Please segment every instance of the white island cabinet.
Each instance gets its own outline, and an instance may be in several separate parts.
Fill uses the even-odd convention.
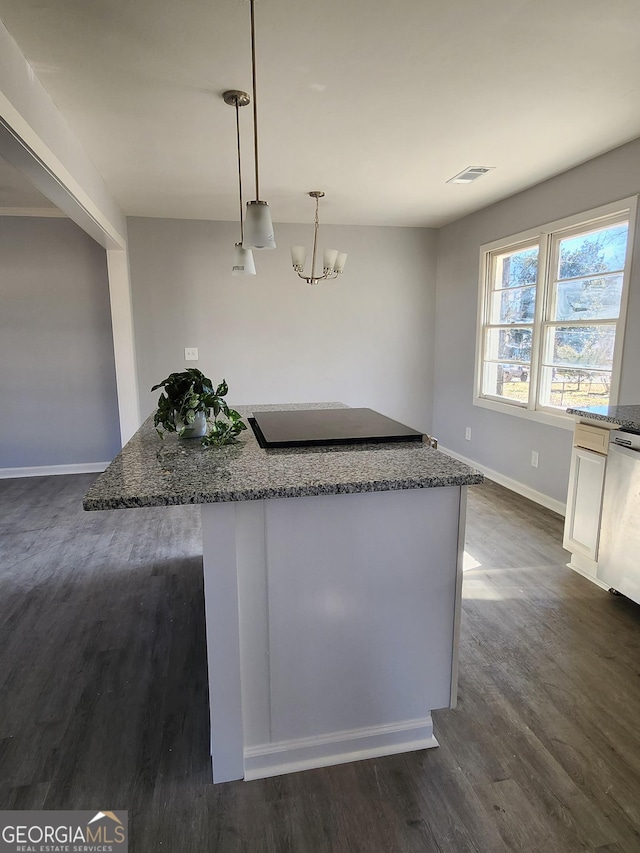
[[[420,442],[315,448],[261,449],[249,429],[236,446],[208,448],[170,436],[160,443],[149,419],[84,498],[85,510],[195,503],[201,505],[213,781],[249,779],[436,746],[430,712],[455,705],[466,485],[482,482],[482,474]]]

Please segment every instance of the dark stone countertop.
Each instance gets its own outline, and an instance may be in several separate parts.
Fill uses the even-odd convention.
[[[87,493],[83,502],[84,510],[99,510],[268,499],[321,495],[468,485],[484,482],[481,473],[423,443],[411,442],[272,449],[266,450],[259,446],[250,427],[242,434],[236,444],[220,448],[204,448],[198,439],[178,439],[174,433],[159,439],[150,416]],[[343,407],[336,403],[245,406],[237,408],[245,418],[257,410],[327,408]]]
[[[577,417],[589,418],[616,425],[624,429],[640,432],[640,405],[616,405],[614,406],[595,406],[582,409],[572,408],[567,409],[567,414],[573,415]]]

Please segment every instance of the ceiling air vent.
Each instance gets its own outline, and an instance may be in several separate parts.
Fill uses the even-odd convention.
[[[467,167],[466,169],[449,179],[446,183],[468,184],[473,182],[496,167]]]

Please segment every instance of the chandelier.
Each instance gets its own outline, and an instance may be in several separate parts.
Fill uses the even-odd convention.
[[[323,274],[316,276],[315,272],[317,249],[317,242],[319,227],[319,199],[325,196],[324,191],[312,191],[307,194],[316,200],[314,227],[314,232],[311,267],[309,276],[304,273],[304,267],[306,260],[306,249],[302,246],[292,246],[291,253],[293,269],[303,280],[312,285],[324,280],[334,279],[343,272],[347,258],[347,254],[338,252],[338,250],[330,249],[324,251],[323,258]]]

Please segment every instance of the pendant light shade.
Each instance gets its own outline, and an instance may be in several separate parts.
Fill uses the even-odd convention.
[[[272,249],[276,248],[274,233],[268,202],[256,200],[247,202],[244,229],[243,248],[248,249]]]
[[[235,248],[234,259],[232,271],[232,275],[236,276],[247,275],[256,275],[256,270],[252,251],[244,248],[241,243],[236,243]]]

